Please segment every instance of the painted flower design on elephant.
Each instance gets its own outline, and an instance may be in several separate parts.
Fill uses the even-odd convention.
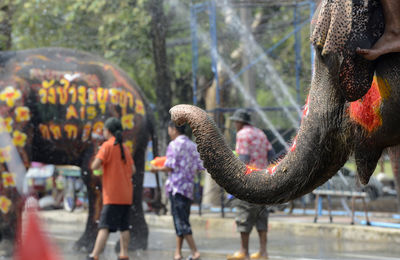
[[[15,174],[13,173],[7,172],[3,172],[2,175],[3,187],[5,188],[10,187],[14,187],[16,186],[15,181]]]
[[[13,119],[10,117],[8,117],[4,119],[1,116],[0,119],[0,133],[6,132],[11,133],[12,131],[12,127]]]
[[[135,111],[136,113],[141,115],[145,115],[145,111],[144,106],[142,100],[138,99],[136,99],[135,102]]]
[[[13,132],[13,144],[16,146],[20,147],[24,147],[26,142],[27,136],[27,135],[17,130]]]
[[[131,155],[133,152],[133,142],[129,140],[127,141],[125,141],[124,144],[128,149]]]
[[[127,114],[123,116],[122,115],[121,122],[124,130],[127,129],[132,129],[134,126],[134,115],[132,114]]]
[[[11,200],[10,200],[6,197],[4,196],[0,196],[0,210],[3,214],[7,214],[9,211],[10,207],[12,204]]]
[[[17,107],[15,111],[16,115],[16,122],[20,122],[29,121],[30,119],[30,111],[28,107],[24,106],[19,106],[21,107]]]
[[[10,151],[11,153],[11,147],[9,146],[4,147],[0,148],[0,163],[10,162],[9,161],[11,160],[11,156]]]
[[[18,99],[20,99],[22,95],[20,91],[21,90],[16,89],[12,86],[7,86],[0,94],[0,100],[6,102],[9,107],[13,107]]]

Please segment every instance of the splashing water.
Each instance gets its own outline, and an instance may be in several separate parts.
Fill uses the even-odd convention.
[[[288,151],[289,147],[284,139],[275,127],[271,122],[267,116],[260,108],[260,107],[255,100],[240,81],[235,75],[231,68],[227,65],[223,58],[220,56],[216,50],[211,50],[214,56],[223,70],[226,71],[233,84],[241,93],[247,102],[251,104],[256,112],[260,117],[267,127],[269,127],[271,131],[285,148]],[[178,12],[185,14],[189,13],[189,11],[185,5],[176,0],[171,0],[171,2],[175,7]],[[210,46],[210,35],[200,28],[199,27],[197,31],[201,41]],[[292,118],[292,122],[297,129],[298,126],[298,121]],[[291,113],[286,109],[286,113],[291,117]],[[281,100],[280,96],[277,100]],[[277,75],[276,70],[274,75]],[[279,81],[283,84],[282,80]],[[270,64],[269,67],[273,67]],[[297,104],[294,106],[297,108]],[[276,95],[279,96],[279,94]],[[301,114],[301,112],[298,113]]]

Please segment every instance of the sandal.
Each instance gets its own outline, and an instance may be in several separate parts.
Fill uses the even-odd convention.
[[[244,253],[237,251],[239,252],[236,252],[230,255],[228,255],[226,259],[229,260],[242,260],[246,259],[246,255]]]
[[[261,252],[257,252],[255,253],[254,253],[250,255],[250,259],[260,259],[264,260],[268,259],[268,256],[263,256],[259,253]]]

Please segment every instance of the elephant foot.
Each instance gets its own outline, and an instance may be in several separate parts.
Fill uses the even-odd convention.
[[[76,251],[84,252],[87,253],[92,252],[92,251],[94,247],[95,242],[95,238],[93,239],[89,239],[88,236],[82,236],[79,240],[74,243],[73,248]]]
[[[359,55],[363,56],[366,59],[371,61],[376,59],[382,55],[394,52],[400,52],[400,29],[396,30],[385,31],[385,32],[382,36],[371,49],[365,49],[357,48],[356,51]]]

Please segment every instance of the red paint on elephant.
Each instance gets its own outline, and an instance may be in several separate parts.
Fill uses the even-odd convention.
[[[257,169],[259,168],[252,167],[248,165],[246,165],[246,170],[245,175],[247,175],[253,172],[254,171],[260,171],[263,169]]]
[[[382,125],[382,118],[380,112],[380,107],[382,98],[376,76],[374,78],[372,85],[370,89],[364,97],[356,101],[350,103],[350,107],[349,112],[351,118],[365,128],[368,132],[372,132]]]
[[[267,169],[270,175],[274,175],[276,171],[277,167],[279,164],[278,162],[277,164],[271,167],[270,167]]]

